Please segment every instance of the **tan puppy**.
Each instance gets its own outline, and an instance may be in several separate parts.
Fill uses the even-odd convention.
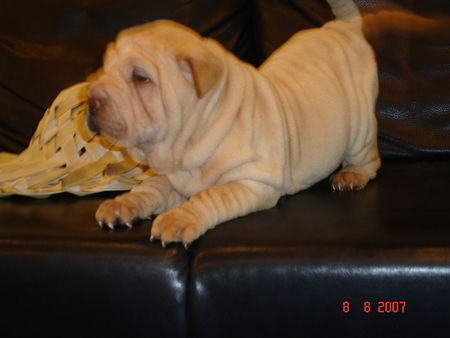
[[[274,207],[282,194],[292,194],[308,187],[326,177],[341,165],[342,169],[330,179],[333,190],[355,190],[363,188],[369,180],[375,177],[380,164],[377,146],[377,133],[374,105],[377,95],[377,72],[373,52],[361,33],[361,18],[357,8],[351,0],[328,0],[338,20],[328,23],[321,28],[299,32],[277,51],[258,69],[240,61],[215,41],[203,38],[188,28],[169,21],[161,21],[125,30],[107,50],[102,74],[90,85],[90,127],[126,147],[136,159],[149,165],[158,175],[135,187],[129,192],[101,204],[96,214],[97,221],[112,228],[119,223],[130,226],[134,219],[159,214],[152,224],[151,237],[160,239],[162,243],[181,242],[187,245],[209,229],[224,221],[259,210]]]

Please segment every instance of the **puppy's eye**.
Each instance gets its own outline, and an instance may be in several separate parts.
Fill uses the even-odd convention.
[[[134,68],[132,75],[132,79],[134,82],[142,84],[149,83],[151,82],[151,78],[148,76],[149,75],[142,70],[137,68],[135,70]]]

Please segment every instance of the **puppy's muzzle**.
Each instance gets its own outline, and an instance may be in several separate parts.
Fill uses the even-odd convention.
[[[119,114],[117,112],[114,105],[109,98],[93,94],[89,95],[88,104],[87,125],[90,130],[96,133],[102,133],[116,140],[122,140],[127,138],[128,130],[126,123],[123,117]]]

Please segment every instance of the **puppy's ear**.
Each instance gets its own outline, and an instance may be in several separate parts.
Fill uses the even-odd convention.
[[[183,51],[180,51],[177,57],[178,63],[184,76],[193,82],[198,98],[202,98],[208,92],[217,84],[223,72],[223,65],[220,59],[204,46],[200,48],[187,48]]]

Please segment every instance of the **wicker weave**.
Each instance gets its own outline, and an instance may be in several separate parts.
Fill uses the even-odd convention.
[[[15,194],[37,197],[46,197],[54,193],[68,192],[78,195],[85,195],[103,191],[120,190],[127,190],[153,174],[149,169],[133,161],[124,148],[116,147],[88,129],[85,122],[88,83],[80,83],[61,92],[52,105],[45,113],[27,149],[18,155],[6,153],[0,153],[0,196]]]

